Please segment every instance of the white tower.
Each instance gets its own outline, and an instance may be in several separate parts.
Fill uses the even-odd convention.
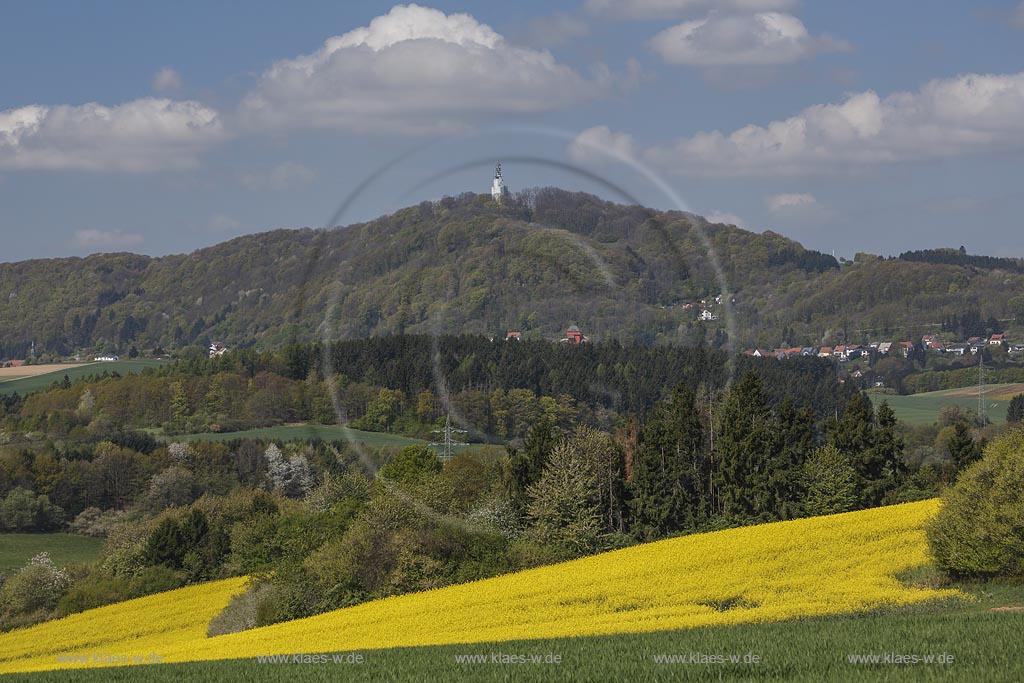
[[[496,168],[491,190],[492,199],[500,203],[509,195],[509,190],[505,185],[503,181],[500,161],[496,166]]]

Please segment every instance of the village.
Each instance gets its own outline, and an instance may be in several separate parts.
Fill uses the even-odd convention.
[[[798,356],[814,356],[824,358],[831,358],[840,362],[847,362],[874,353],[880,356],[898,354],[907,359],[916,349],[921,351],[948,354],[956,356],[975,355],[987,348],[1004,350],[1009,354],[1017,354],[1024,353],[1024,343],[1011,344],[1005,337],[1004,333],[997,333],[986,338],[974,336],[961,343],[954,342],[946,343],[939,339],[939,335],[929,334],[923,336],[919,344],[910,341],[886,342],[872,342],[864,346],[856,344],[840,345],[835,346],[779,348],[771,350],[757,348],[744,350],[742,354],[755,357],[771,357],[782,359]]]

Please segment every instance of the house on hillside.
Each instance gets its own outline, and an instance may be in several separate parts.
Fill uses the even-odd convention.
[[[566,332],[566,337],[560,340],[561,343],[574,344],[581,344],[588,341],[588,337],[583,334],[579,327],[575,325],[571,325]]]
[[[970,347],[966,344],[951,344],[945,348],[945,352],[955,355],[963,356],[967,352]]]
[[[510,340],[519,341],[521,340],[521,332],[517,331],[508,331],[506,335],[506,341]]]
[[[826,358],[831,357],[833,352],[833,347],[824,346],[819,349],[818,356]]]
[[[222,342],[218,341],[213,341],[210,345],[208,352],[209,357],[211,358],[220,356],[227,352],[227,348]]]
[[[989,345],[998,346],[1003,345],[1004,341],[1004,334],[1000,333],[991,335],[989,339]]]
[[[888,355],[892,348],[893,344],[890,342],[883,342],[878,345],[877,350],[879,354],[884,355]]]
[[[103,362],[115,362],[119,360],[119,356],[115,355],[104,355],[102,356],[98,356],[94,358],[94,361]]]

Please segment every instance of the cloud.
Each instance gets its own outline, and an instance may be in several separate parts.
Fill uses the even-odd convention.
[[[928,82],[915,92],[897,92],[882,98],[872,90],[848,95],[842,103],[810,106],[791,118],[774,121],[764,126],[749,125],[728,134],[719,131],[703,132],[645,151],[646,159],[687,174],[709,176],[803,174],[838,168],[950,157],[995,149],[1003,152],[1024,150],[1024,72],[997,76],[972,74]]]
[[[175,91],[181,88],[183,84],[181,76],[175,69],[168,67],[164,67],[157,72],[153,77],[152,82],[152,87],[158,92],[166,92]]]
[[[715,209],[704,217],[707,221],[714,224],[722,224],[733,225],[740,228],[746,228],[746,222],[735,214]]]
[[[94,229],[75,230],[69,245],[78,249],[96,251],[105,251],[120,250],[137,246],[144,242],[142,235],[135,233],[127,233],[120,231],[105,231]]]
[[[794,16],[776,12],[763,12],[755,14],[735,15],[711,14],[705,18],[684,22],[666,29],[655,35],[649,42],[649,47],[667,63],[700,66],[757,66],[787,64],[802,60],[817,52],[850,49],[847,43],[824,36],[812,37],[801,20]]]
[[[305,166],[294,162],[287,161],[279,164],[266,171],[256,171],[243,174],[238,178],[241,184],[248,189],[255,191],[268,189],[273,190],[288,190],[311,182],[316,176],[314,172]]]
[[[502,36],[467,14],[445,14],[439,10],[413,5],[399,6],[362,27],[328,39],[317,52],[279,61],[262,74],[254,90],[247,94],[241,105],[242,118],[253,126],[306,126],[425,131],[456,130],[470,120],[496,114],[520,114],[557,110],[610,94],[623,82],[601,65],[590,79],[582,76],[571,67],[558,63],[548,51],[509,45]]]
[[[577,163],[600,162],[606,162],[613,159],[631,159],[635,157],[635,142],[630,134],[613,132],[606,126],[601,125],[589,128],[581,132],[568,144],[567,149],[568,156]]]
[[[593,14],[635,19],[649,19],[670,18],[701,15],[712,11],[744,13],[771,11],[784,11],[794,9],[798,4],[798,0],[585,0],[584,7]]]
[[[197,102],[146,98],[111,107],[92,103],[79,106],[63,105],[52,106],[32,105],[0,112],[0,169],[59,169],[145,171],[186,168],[194,165],[199,151],[225,135],[218,112]]]
[[[765,199],[769,210],[774,213],[782,211],[797,209],[814,205],[817,201],[813,195],[808,193],[783,193],[769,196]]]

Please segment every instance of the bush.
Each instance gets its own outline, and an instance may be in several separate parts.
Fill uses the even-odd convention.
[[[113,510],[103,511],[97,507],[89,507],[82,511],[69,526],[68,531],[74,534],[103,538],[107,537],[115,527],[122,523],[126,516],[124,511]]]
[[[100,570],[95,570],[75,583],[57,603],[54,614],[57,618],[101,606],[181,587],[184,583],[184,574],[162,567],[146,567],[140,571],[138,575],[130,578],[115,576]]]
[[[938,566],[951,575],[963,577],[1024,577],[1024,482],[1024,430],[1018,429],[997,438],[988,445],[981,460],[963,471],[955,486],[947,490],[939,513],[926,528],[929,544]]]
[[[28,564],[6,582],[0,590],[0,621],[7,627],[21,626],[44,619],[55,607],[70,585],[70,578],[67,571],[54,565],[47,552],[43,552],[30,559]]]

